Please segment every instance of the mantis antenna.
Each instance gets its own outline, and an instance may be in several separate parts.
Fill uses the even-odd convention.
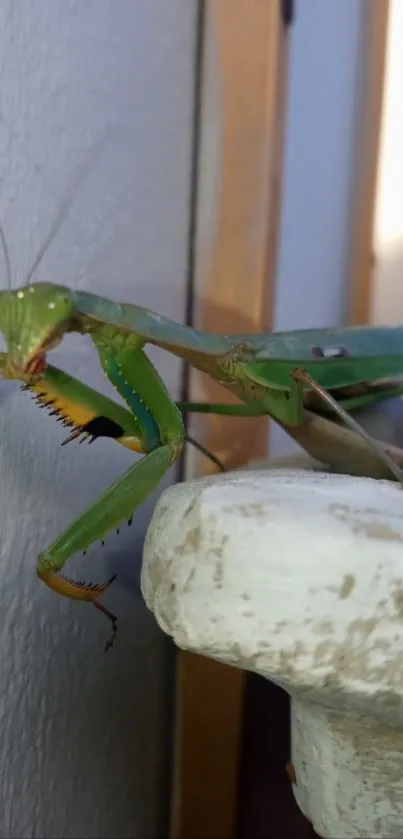
[[[5,266],[6,270],[7,288],[8,292],[10,292],[12,287],[12,281],[11,264],[10,260],[8,247],[4,229],[0,222],[0,236],[4,257]]]
[[[99,140],[92,145],[85,156],[80,167],[79,167],[70,189],[67,193],[62,201],[55,219],[48,234],[38,252],[26,276],[24,285],[29,285],[38,268],[60,230],[70,210],[76,196],[84,183],[90,172],[94,163],[94,159],[99,155],[100,151],[109,135],[109,128],[101,140]]]
[[[12,286],[11,266],[8,248],[5,234],[4,229],[0,222],[0,237],[3,251],[6,270],[7,280],[7,285],[9,291]]]

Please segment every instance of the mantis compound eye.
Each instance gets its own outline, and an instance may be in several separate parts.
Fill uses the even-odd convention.
[[[0,328],[4,335],[7,344],[9,365],[16,375],[22,374],[39,375],[46,369],[46,353],[58,345],[73,322],[75,311],[75,302],[74,293],[62,286],[58,286],[48,283],[40,283],[35,285],[24,286],[9,293],[0,310]]]

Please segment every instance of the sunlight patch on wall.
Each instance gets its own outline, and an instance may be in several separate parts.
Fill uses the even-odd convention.
[[[374,250],[376,258],[376,265],[374,276],[372,310],[372,321],[377,324],[399,324],[403,322],[403,157],[402,153],[403,133],[403,98],[401,94],[401,81],[403,77],[403,3],[399,0],[391,0],[386,62],[385,83],[377,193],[374,230]]]

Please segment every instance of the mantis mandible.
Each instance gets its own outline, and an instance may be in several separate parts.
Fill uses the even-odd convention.
[[[298,429],[303,425],[307,411],[317,415],[331,411],[362,439],[395,478],[403,484],[403,471],[384,446],[365,433],[349,413],[361,405],[403,392],[403,379],[392,379],[403,372],[403,328],[314,329],[273,334],[219,335],[205,333],[172,321],[149,310],[50,283],[36,283],[0,293],[0,327],[7,343],[7,353],[0,357],[0,371],[4,378],[19,379],[55,417],[72,429],[65,443],[77,438],[111,437],[144,457],[119,478],[52,543],[38,557],[37,572],[41,580],[55,592],[75,600],[90,601],[110,618],[114,626],[110,646],[116,634],[116,618],[98,600],[114,578],[100,585],[74,581],[61,573],[66,562],[79,550],[84,551],[126,520],[130,523],[134,512],[182,453],[186,434],[181,413],[194,410],[248,416],[268,414],[298,438]],[[175,404],[144,349],[148,343],[163,348],[216,379],[239,399],[239,405]],[[127,409],[47,363],[47,355],[70,331],[89,335],[97,350],[104,373],[127,405]],[[330,449],[323,458],[326,463],[333,461]]]

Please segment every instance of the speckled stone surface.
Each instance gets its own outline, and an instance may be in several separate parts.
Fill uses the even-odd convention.
[[[396,483],[307,471],[286,469],[269,471],[246,471],[208,478],[169,488],[159,500],[146,538],[141,586],[147,603],[163,630],[171,635],[178,646],[260,674],[283,686],[292,696],[293,760],[297,777],[296,796],[301,808],[323,837],[396,837],[403,830],[403,678],[403,586],[402,563],[403,533],[403,493]]]

